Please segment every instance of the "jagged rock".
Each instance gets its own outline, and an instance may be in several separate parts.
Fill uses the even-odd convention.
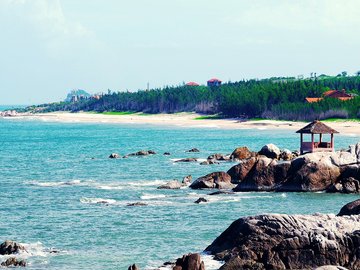
[[[185,159],[176,160],[175,162],[197,162],[197,158],[183,158]]]
[[[247,159],[251,157],[252,155],[252,154],[249,149],[245,146],[243,147],[239,147],[234,150],[230,156],[230,159],[234,160],[235,159],[241,160],[243,159]]]
[[[293,159],[294,157],[293,153],[289,150],[287,149],[283,149],[280,154],[280,159],[285,160],[283,161],[288,161]]]
[[[209,156],[208,156],[207,160],[211,160],[226,161],[230,160],[230,156],[229,155],[225,155],[218,153],[214,154],[213,154]]]
[[[164,155],[172,155],[168,152],[164,152],[163,156]]]
[[[113,159],[117,159],[120,158],[120,155],[116,153],[111,153],[113,154],[110,154],[109,158]]]
[[[341,208],[340,212],[336,215],[338,216],[353,215],[360,215],[360,199],[356,200],[347,204]],[[358,259],[360,259],[359,257]]]
[[[137,202],[133,203],[129,203],[125,206],[147,206],[147,204],[142,202]]]
[[[26,261],[24,260],[19,260],[14,257],[11,257],[9,258],[5,261],[1,263],[1,266],[8,267],[26,267]]]
[[[192,149],[185,151],[188,152],[200,152],[200,150],[196,148],[192,148]]]
[[[25,247],[22,245],[10,240],[7,240],[1,244],[0,247],[0,255],[7,255],[16,254],[20,252],[21,251],[26,251]]]
[[[173,180],[171,181],[170,181],[158,187],[158,189],[180,189],[183,185],[177,180]]]
[[[339,265],[351,269],[360,269],[360,215],[339,217],[334,215],[317,214],[313,215],[290,215],[271,214],[240,218],[233,223],[205,250],[215,255],[215,259],[226,261],[220,270],[255,269],[309,269],[323,265]]]
[[[192,180],[192,175],[187,175],[189,176],[185,176],[182,181],[182,184],[189,185],[191,184]]]
[[[195,201],[196,202],[193,202],[198,204],[208,202],[208,200],[202,197],[201,197]]]
[[[128,270],[140,270],[140,268],[138,268],[136,264],[132,264],[134,265],[130,265],[128,268]]]
[[[205,266],[203,261],[201,261],[201,259],[200,254],[196,253],[193,254],[183,255],[183,257],[176,260],[176,263],[174,267],[173,266],[173,270],[205,270]]]
[[[269,158],[274,159],[279,159],[280,153],[281,153],[279,148],[276,145],[272,144],[266,144],[266,145],[262,147],[258,154],[261,155],[263,155]]]
[[[190,188],[197,189],[208,188],[229,189],[233,188],[235,186],[231,183],[231,179],[230,175],[225,172],[214,172],[197,179],[190,185]]]
[[[247,175],[251,169],[252,169],[255,164],[257,159],[254,157],[250,157],[252,158],[240,160],[240,163],[234,166],[227,171],[227,173],[231,176],[232,182],[233,184],[239,183],[244,180]]]

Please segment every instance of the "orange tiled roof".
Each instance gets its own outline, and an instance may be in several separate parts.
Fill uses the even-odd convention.
[[[307,97],[305,98],[308,103],[312,103],[321,101],[323,98],[313,98]]]

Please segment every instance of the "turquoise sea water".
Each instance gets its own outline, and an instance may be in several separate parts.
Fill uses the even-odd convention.
[[[288,131],[254,130],[221,130],[214,128],[183,128],[143,125],[80,124],[56,123],[15,119],[0,119],[0,215],[0,241],[11,239],[28,244],[29,253],[26,257],[29,264],[28,269],[127,269],[128,265],[135,262],[143,269],[155,267],[166,261],[175,259],[188,252],[200,252],[208,245],[238,217],[263,213],[337,213],[343,204],[358,198],[354,195],[311,193],[239,193],[235,195],[208,196],[210,203],[197,205],[193,203],[200,196],[205,196],[210,191],[195,191],[187,188],[179,190],[157,190],[157,186],[173,179],[180,179],[189,174],[195,178],[211,172],[229,169],[235,163],[224,163],[219,165],[201,166],[196,163],[182,164],[173,162],[176,158],[195,157],[204,158],[213,153],[230,153],[237,146],[247,145],[253,150],[258,150],[266,143],[274,143],[282,148],[297,149],[299,141],[298,135]],[[123,155],[143,149],[153,149],[158,155],[114,160],[108,159],[110,153],[117,152]],[[360,137],[336,136],[337,149],[359,141]],[[126,203],[145,202],[149,206],[137,207],[127,207]],[[194,147],[200,148],[201,153],[184,153]],[[50,254],[51,248],[61,252]],[[172,156],[162,156],[167,150]]]

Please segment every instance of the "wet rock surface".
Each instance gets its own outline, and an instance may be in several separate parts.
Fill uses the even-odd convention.
[[[231,182],[231,176],[225,172],[213,172],[197,179],[190,185],[190,188],[195,189],[215,188],[222,189],[230,189],[234,187],[234,186]]]

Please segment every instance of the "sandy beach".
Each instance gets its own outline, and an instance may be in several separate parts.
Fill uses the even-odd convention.
[[[145,114],[139,113],[119,115],[113,115],[79,112],[81,113],[57,112],[52,113],[34,114],[23,114],[12,118],[28,119],[69,123],[97,123],[130,124],[147,124],[173,126],[191,128],[207,128],[230,129],[251,129],[264,130],[268,129],[275,130],[280,129],[296,131],[307,124],[304,122],[284,121],[270,120],[250,120],[246,121],[238,119],[196,119],[203,116],[195,113],[158,114]],[[355,136],[360,136],[360,122],[343,120],[337,121],[326,122],[326,124],[343,134]]]

